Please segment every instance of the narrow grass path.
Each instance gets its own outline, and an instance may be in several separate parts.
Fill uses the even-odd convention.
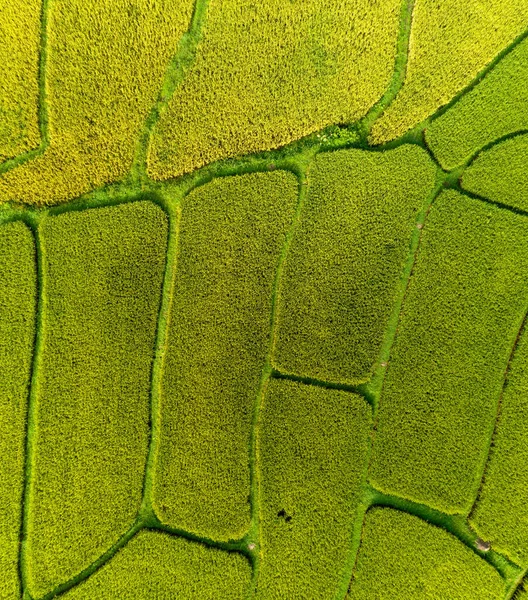
[[[411,32],[413,11],[416,0],[403,0],[401,8],[399,32],[396,46],[395,63],[392,78],[384,94],[378,101],[359,122],[357,126],[360,137],[363,144],[368,145],[368,140],[372,126],[396,97],[404,83],[406,75],[409,51],[409,44]]]
[[[288,169],[295,174],[298,180],[298,200],[293,219],[286,235],[277,265],[272,292],[268,349],[265,362],[262,369],[260,382],[254,406],[250,444],[250,503],[251,525],[247,536],[249,549],[253,560],[253,579],[251,588],[250,597],[254,596],[257,590],[260,562],[262,557],[260,545],[260,500],[259,483],[260,475],[258,467],[258,437],[261,407],[263,402],[269,380],[273,371],[271,363],[276,333],[278,299],[284,262],[299,219],[308,188],[308,170],[312,155],[308,153],[300,156],[296,162],[288,165]]]
[[[131,169],[130,178],[132,182],[140,183],[148,180],[147,169],[147,163],[153,130],[176,90],[183,82],[189,70],[194,62],[199,41],[200,41],[202,28],[206,17],[209,0],[195,0],[194,9],[188,30],[181,38],[175,53],[167,67],[158,98],[149,113],[137,142],[134,159]]]

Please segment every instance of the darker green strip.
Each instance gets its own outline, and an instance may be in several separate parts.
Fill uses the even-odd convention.
[[[374,397],[368,390],[366,384],[354,385],[344,383],[324,381],[319,379],[294,374],[284,373],[273,368],[271,372],[271,377],[275,379],[286,380],[297,382],[326,389],[343,391],[357,394],[361,396],[372,406],[374,405],[375,401]]]
[[[27,590],[28,584],[28,569],[26,553],[26,545],[31,496],[32,473],[36,426],[37,395],[39,359],[41,354],[42,338],[43,272],[43,251],[36,224],[27,218],[26,223],[33,232],[35,244],[36,292],[36,303],[35,332],[27,408],[24,465],[24,477],[22,497],[19,560],[18,566],[22,593],[25,598],[30,597]]]

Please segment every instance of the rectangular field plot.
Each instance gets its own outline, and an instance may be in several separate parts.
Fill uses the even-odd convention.
[[[480,496],[470,518],[470,522],[482,538],[491,542],[493,548],[508,555],[518,564],[528,568],[528,506],[527,502],[528,484],[528,330],[525,328],[513,358],[499,410],[497,426]]]
[[[379,416],[372,458],[371,479],[380,490],[402,496],[449,513],[468,512],[477,493],[493,427],[507,363],[528,303],[528,222],[524,218],[501,209],[450,191],[442,194],[433,205],[423,231],[422,241],[404,303],[380,401]]]
[[[309,191],[285,263],[280,289],[278,312],[278,330],[273,359],[274,366],[280,370],[302,376],[354,384],[368,380],[379,354],[388,319],[402,285],[401,279],[403,267],[410,250],[411,239],[419,214],[432,190],[435,177],[435,168],[424,151],[416,146],[407,146],[385,152],[369,152],[353,149],[318,155],[309,172]]]
[[[352,537],[362,481],[365,474],[371,418],[371,409],[364,399],[354,394],[283,380],[270,379],[262,407],[259,429],[258,458],[261,525],[261,560],[256,598],[266,599],[297,598],[319,600],[335,598],[340,590],[346,589],[351,570]]]
[[[251,567],[247,559],[241,555],[207,547],[202,544],[167,535],[159,532],[141,531],[107,563],[87,580],[65,594],[63,600],[152,600],[156,599],[201,600],[243,600],[247,599],[251,575]]]
[[[29,511],[28,556],[31,595],[39,597],[84,569],[108,549],[130,526],[140,506],[149,439],[150,379],[158,311],[166,256],[167,218],[160,208],[149,202],[135,202],[112,207],[69,212],[45,218],[39,229],[43,259],[43,296],[37,392],[32,477]]]
[[[163,522],[211,538],[223,540],[239,537],[248,529],[250,514],[249,498],[250,488],[249,454],[252,418],[263,369],[268,357],[272,295],[279,258],[297,201],[297,180],[292,174],[278,171],[217,179],[195,190],[183,200],[180,227],[175,285],[169,325],[166,356],[161,385],[161,422],[158,463],[154,480],[154,500],[156,513]]]
[[[347,600],[404,600],[495,600],[503,596],[505,589],[503,580],[495,569],[449,533],[411,515],[388,508],[375,507],[367,512],[362,535],[362,541],[353,578]]]
[[[27,402],[29,390],[35,328],[36,290],[36,270],[34,241],[31,231],[21,221],[0,225],[0,442],[0,598],[12,599],[20,597],[18,562],[22,496],[23,497]]]

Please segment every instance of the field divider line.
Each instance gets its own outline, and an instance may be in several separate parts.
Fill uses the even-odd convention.
[[[484,153],[496,146],[511,139],[528,134],[528,129],[521,129],[505,134],[485,144],[475,151],[472,154],[466,161],[450,170],[449,174],[458,181],[458,184],[461,185],[461,179],[467,169]]]
[[[451,109],[462,98],[476,87],[495,67],[523,41],[528,37],[528,28],[516,37],[511,43],[506,46],[488,63],[482,68],[472,81],[461,90],[447,103],[439,108],[422,123],[428,125]]]
[[[150,437],[143,488],[143,497],[139,517],[147,520],[155,514],[154,505],[154,482],[159,450],[161,424],[162,380],[169,340],[168,334],[174,298],[174,290],[176,283],[179,245],[179,231],[181,216],[181,208],[179,204],[172,206],[168,204],[166,212],[169,224],[166,254],[165,270],[162,287],[157,323],[154,353],[152,364],[150,394]]]
[[[362,485],[363,497],[358,507],[353,533],[348,585],[343,597],[345,597],[352,584],[361,543],[365,517],[372,501],[372,489],[368,481],[371,463],[381,395],[384,381],[389,365],[390,352],[395,341],[401,313],[408,291],[409,285],[414,269],[422,237],[423,228],[432,205],[443,189],[444,173],[438,168],[436,181],[431,193],[426,199],[417,217],[416,228],[411,237],[409,252],[400,279],[400,291],[388,321],[377,363],[377,367],[369,382],[365,385],[364,390],[372,401],[373,415],[372,428],[370,432],[368,449],[364,469]]]
[[[507,587],[504,598],[503,600],[511,600],[516,597],[516,593],[519,589],[525,578],[528,574],[528,568],[523,570],[516,578],[511,580]]]
[[[458,193],[476,201],[488,204],[522,217],[528,217],[528,210],[525,210],[496,201],[490,199],[462,188],[458,182],[451,182],[447,185],[445,185],[446,189],[452,189],[458,192]]]
[[[512,346],[506,365],[503,376],[503,382],[500,394],[497,401],[495,418],[493,424],[489,437],[487,448],[478,479],[478,485],[473,502],[467,516],[468,520],[472,517],[478,503],[484,484],[488,467],[499,425],[502,407],[502,403],[505,391],[508,384],[508,378],[511,371],[511,366],[517,350],[520,339],[527,327],[528,319],[528,306],[525,311]]]
[[[176,91],[182,84],[195,60],[197,50],[201,37],[202,28],[206,17],[209,0],[195,0],[192,16],[187,30],[180,39],[176,50],[166,68],[159,94],[146,119],[136,145],[130,176],[133,182],[149,181],[147,163],[153,131],[161,116],[166,109],[169,102]]]
[[[38,119],[40,138],[40,142],[38,146],[19,155],[9,159],[0,164],[0,176],[10,170],[43,154],[49,145],[48,114],[46,87],[46,77],[48,50],[48,35],[49,7],[52,0],[42,0],[41,8],[40,27],[41,28],[40,35],[38,75]]]
[[[44,248],[38,230],[38,218],[24,221],[31,228],[35,245],[36,291],[35,332],[34,338],[26,418],[24,466],[24,472],[21,511],[20,539],[18,565],[21,591],[24,598],[31,598],[28,589],[29,571],[27,561],[27,547],[28,525],[31,504],[33,481],[33,464],[35,452],[35,443],[37,415],[38,381],[39,366],[42,352],[43,322],[43,306],[45,302],[45,290],[43,270],[43,256]]]
[[[198,535],[186,530],[163,524],[156,516],[143,523],[143,529],[154,532],[160,532],[174,537],[178,537],[188,541],[200,544],[206,547],[215,549],[231,553],[236,553],[241,554],[247,558],[248,562],[253,563],[253,557],[251,551],[248,550],[247,535],[237,540],[221,541]]]
[[[476,545],[478,534],[470,527],[465,515],[461,514],[448,514],[426,505],[405,498],[382,492],[370,485],[367,491],[370,497],[369,508],[378,506],[395,509],[416,517],[451,534],[467,547],[497,570],[506,583],[508,588],[518,579],[523,570],[520,566],[514,563],[502,554],[492,549],[486,552],[479,550]]]
[[[432,205],[444,188],[444,174],[438,168],[436,181],[430,193],[426,198],[417,216],[415,228],[411,236],[409,251],[401,273],[399,284],[399,290],[388,321],[375,369],[371,378],[364,387],[365,391],[373,401],[374,415],[373,432],[375,432],[377,423],[376,419],[378,414],[384,380],[387,372],[390,367],[390,354],[396,338],[401,314],[407,295],[409,286],[414,270],[422,239],[424,227]]]
[[[37,599],[38,600],[51,600],[65,593],[74,587],[86,580],[97,571],[103,567],[107,563],[145,526],[138,518],[127,531],[104,553],[91,564],[69,580],[59,585],[52,591]]]
[[[274,379],[285,380],[291,381],[322,388],[330,390],[337,390],[355,394],[361,396],[369,405],[373,406],[373,400],[372,396],[368,394],[364,384],[359,384],[357,385],[323,380],[307,376],[283,372],[273,368],[271,370],[270,377]]]
[[[254,597],[257,586],[261,554],[260,541],[260,499],[259,495],[260,481],[258,466],[258,432],[260,420],[260,414],[266,391],[272,372],[272,357],[275,343],[278,315],[278,302],[283,268],[293,236],[297,227],[307,193],[308,183],[308,170],[313,154],[299,155],[296,169],[291,169],[296,173],[298,182],[298,195],[294,214],[286,234],[278,260],[272,289],[270,315],[270,324],[268,348],[253,409],[249,453],[250,475],[250,506],[251,524],[247,536],[248,544],[254,545],[250,552],[253,568],[252,584],[250,588],[249,597]]]
[[[400,20],[398,36],[396,43],[394,69],[388,86],[379,100],[372,106],[364,117],[359,120],[358,125],[358,131],[362,140],[363,144],[368,145],[368,140],[371,129],[375,121],[379,118],[395,99],[403,86],[406,76],[409,53],[409,45],[412,26],[412,18],[415,4],[415,0],[403,0],[400,11]]]

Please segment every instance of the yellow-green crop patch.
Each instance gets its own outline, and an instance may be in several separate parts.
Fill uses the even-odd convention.
[[[241,600],[247,595],[251,577],[251,568],[246,558],[236,553],[229,553],[157,532],[141,531],[108,563],[88,580],[64,595],[65,600],[144,600],[177,598],[183,600],[194,600],[198,598],[206,600]]]
[[[190,21],[193,4],[192,0],[180,0],[174,2],[143,0],[115,0],[91,3],[84,0],[47,0],[47,64],[45,81],[49,145],[41,155],[12,169],[0,178],[0,199],[42,204],[51,204],[71,199],[98,186],[124,178],[131,168],[142,128],[162,84],[166,67]]]
[[[462,96],[449,110],[433,121],[426,131],[427,142],[444,168],[451,169],[463,164],[482,148],[500,138],[518,131],[528,129],[528,82],[526,76],[528,69],[528,38],[519,44],[490,71],[479,84],[468,93]]]
[[[0,600],[172,600],[515,600],[523,596],[528,569],[528,510],[524,507],[528,467],[528,174],[528,2],[522,0],[67,0],[0,0]]]
[[[528,227],[524,218],[449,190],[441,194],[432,207],[425,226],[413,273],[404,303],[381,397],[371,470],[371,480],[384,492],[396,494],[450,513],[468,512],[477,493],[487,453],[508,360],[528,304]]]
[[[167,218],[160,208],[149,202],[138,202],[120,206],[69,212],[45,218],[38,229],[41,253],[43,294],[37,370],[39,383],[35,390],[35,419],[28,521],[27,562],[30,592],[37,598],[81,572],[118,540],[131,525],[141,504],[144,473],[149,441],[149,399],[150,377],[166,250]]]
[[[40,141],[38,114],[39,80],[39,56],[41,33],[40,21],[42,0],[3,0],[0,12],[0,63],[2,71],[0,77],[0,163],[7,159],[37,147]]]
[[[253,414],[270,343],[270,318],[275,275],[287,232],[291,225],[297,200],[298,183],[291,173],[277,171],[217,179],[191,192],[182,202],[178,240],[177,261],[163,378],[161,385],[161,416],[159,451],[154,493],[155,509],[162,522],[214,539],[227,540],[241,537],[250,526],[250,480],[249,451]]]
[[[381,143],[398,137],[422,121],[451,100],[454,96],[471,83],[481,70],[502,50],[526,29],[528,21],[528,4],[523,0],[512,0],[508,2],[498,2],[494,0],[414,0],[407,65],[403,87],[394,101],[372,128],[371,140],[375,143]]]
[[[34,339],[36,298],[36,272],[34,240],[31,232],[26,225],[20,221],[0,226],[0,449],[0,597],[8,599],[21,597],[18,576],[21,504],[23,496],[25,475],[24,471],[26,435],[26,417]]]
[[[514,137],[496,145],[480,155],[465,172],[461,182],[464,189],[483,196],[494,201],[523,210],[528,212],[528,134]]]
[[[475,508],[470,517],[470,522],[484,539],[490,540],[494,547],[511,557],[518,564],[528,568],[528,537],[526,533],[526,525],[528,521],[528,506],[526,502],[526,487],[528,478],[528,333],[525,327],[514,355],[501,401],[493,444],[482,487]]]
[[[367,599],[386,600],[493,600],[502,597],[505,591],[503,580],[493,568],[448,533],[413,516],[388,508],[375,507],[368,512],[365,519],[361,547],[347,600],[363,600]]]
[[[332,124],[352,122],[365,114],[384,92],[392,75],[398,28],[401,0],[333,0],[330,11],[326,0],[305,0],[301,2],[277,0],[258,2],[251,0],[210,0],[195,62],[187,77],[170,102],[154,133],[149,163],[150,174],[157,179],[165,179],[190,171],[219,159],[278,147]]]
[[[309,171],[309,190],[286,259],[279,297],[278,329],[273,358],[274,366],[280,370],[299,375],[337,382],[357,383],[369,380],[377,360],[388,319],[401,285],[401,273],[409,251],[412,233],[416,228],[419,216],[431,193],[435,179],[435,167],[420,147],[404,145],[393,151],[374,153],[354,149],[322,154],[316,157]]]
[[[352,539],[366,463],[371,416],[371,409],[364,399],[350,392],[331,390],[295,382],[271,379],[263,403],[259,430],[258,459],[261,484],[261,544],[262,558],[256,598],[275,600],[286,598],[318,599],[335,597],[348,587],[352,565]]]

